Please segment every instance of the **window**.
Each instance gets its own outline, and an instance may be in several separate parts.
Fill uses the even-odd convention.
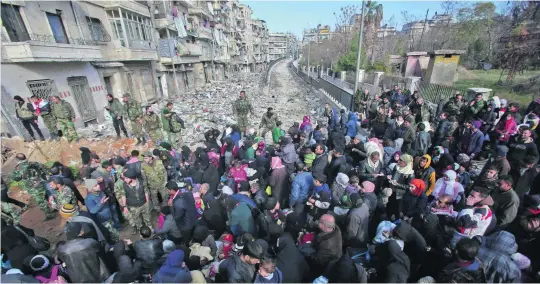
[[[11,42],[18,42],[30,40],[30,38],[20,13],[20,7],[12,5],[5,4],[1,4],[1,17],[2,23],[6,30],[8,34],[9,38]]]
[[[102,24],[100,20],[96,18],[92,18],[87,16],[86,18],[89,29],[93,40],[98,41],[107,41],[106,39],[108,36],[107,32],[104,29]]]
[[[54,80],[46,79],[42,80],[34,80],[28,81],[26,82],[27,86],[33,95],[35,95],[45,100],[49,100],[50,95],[51,96],[59,94],[58,93]]]
[[[63,22],[59,14],[46,13],[48,21],[54,37],[56,43],[64,43],[68,44],[69,42],[66,32],[64,28]]]
[[[111,21],[118,21],[119,24],[123,19],[125,26],[127,39],[131,41],[151,41],[151,28],[150,19],[138,14],[123,10],[119,11],[114,10],[106,12]],[[122,38],[115,38],[120,40],[126,40],[122,35]],[[122,19],[120,19],[119,13],[121,13]],[[115,37],[118,35],[115,33]]]
[[[117,19],[118,20],[111,19],[113,20],[110,19],[111,28],[115,39],[120,41],[120,45],[123,47],[127,47],[126,46],[125,40],[121,24],[121,20]]]

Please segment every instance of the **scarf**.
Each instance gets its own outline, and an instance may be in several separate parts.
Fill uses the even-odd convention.
[[[368,166],[372,168],[372,169],[376,169],[379,166],[380,162],[380,161],[383,157],[382,152],[380,149],[379,145],[374,141],[370,141],[365,144],[365,147],[367,156]],[[379,160],[375,162],[372,161],[371,156],[371,154],[374,152],[378,152],[379,154]]]
[[[303,129],[308,125],[311,125],[310,117],[308,116],[304,116],[303,119],[303,121],[301,125],[300,124],[300,129],[304,130]]]
[[[278,157],[272,157],[271,162],[271,169],[275,169],[284,168],[284,167],[280,158]]]
[[[40,98],[39,98],[37,103],[32,103],[33,107],[34,107],[35,111],[38,115],[41,113],[41,108],[42,108],[48,103],[44,101]]]
[[[423,180],[419,179],[414,179],[409,183],[415,187],[415,188],[411,193],[415,196],[419,196],[425,191],[426,187],[425,183]]]
[[[400,157],[400,159],[405,162],[406,162],[406,166],[404,167],[400,167],[398,163],[398,165],[396,165],[397,169],[397,172],[404,175],[409,175],[414,174],[413,165],[412,165],[413,160],[412,156],[408,155],[409,154],[405,154]]]

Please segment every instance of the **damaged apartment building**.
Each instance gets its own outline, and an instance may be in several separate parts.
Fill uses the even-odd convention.
[[[20,136],[24,131],[16,117],[12,99],[16,94],[26,99],[33,95],[45,98],[56,95],[72,104],[77,115],[76,126],[83,127],[88,123],[103,121],[105,117],[106,93],[120,99],[124,93],[130,93],[132,97],[144,104],[149,104],[161,99],[192,93],[211,81],[225,81],[236,72],[259,72],[265,69],[269,62],[268,49],[268,28],[263,20],[253,18],[251,9],[235,0],[227,1],[198,1],[192,0],[172,1],[158,0],[150,1],[114,0],[90,1],[16,1],[1,0],[2,38],[2,59],[1,74],[2,102],[2,119],[3,131]],[[46,134],[46,130],[40,119],[40,127]]]

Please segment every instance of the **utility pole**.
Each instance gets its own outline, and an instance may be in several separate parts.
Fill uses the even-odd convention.
[[[429,10],[430,9],[427,9],[425,19],[424,24],[421,35],[420,40],[418,46],[418,50],[420,50],[423,37],[425,29],[426,29],[427,21]]]
[[[175,89],[175,95],[178,96],[178,88],[177,77],[175,65],[174,59],[175,61],[176,54],[171,54],[171,60],[173,72],[173,76]],[[165,26],[166,30],[168,43],[170,45],[171,41],[170,40],[170,32],[168,26]],[[169,45],[169,51],[174,51],[174,49],[171,49],[171,45],[170,47]]]
[[[364,20],[364,6],[365,8],[364,0],[362,0],[361,20],[361,23],[359,35],[359,39],[358,46],[359,44],[358,50],[357,59],[356,70],[355,81],[354,94],[358,90],[359,80],[358,76],[360,68],[361,57],[362,45],[363,34]]]

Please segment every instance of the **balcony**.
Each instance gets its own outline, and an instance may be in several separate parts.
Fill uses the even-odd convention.
[[[211,29],[203,27],[200,27],[199,30],[199,37],[202,39],[209,39],[211,40],[213,38]]]
[[[115,48],[113,51],[109,50],[103,51],[103,61],[154,61],[158,60],[157,50],[153,49],[142,49],[126,48],[123,47],[119,48]]]
[[[66,39],[64,43],[58,43],[53,36],[46,35],[28,34],[29,41],[21,42],[8,42],[2,41],[2,62],[55,62],[78,61],[84,62],[89,61],[101,60],[103,57],[99,44],[100,42],[94,40],[73,38]]]
[[[102,0],[98,1],[87,1],[94,4],[98,6],[103,6],[106,10],[119,8],[123,8],[145,16],[150,18],[150,10],[148,4],[146,3],[143,4],[135,1],[110,0],[109,0]]]
[[[197,6],[190,7],[189,10],[189,14],[198,15],[202,15],[207,17],[212,18],[213,16],[209,10],[207,6],[205,6],[206,2],[203,2],[197,1]]]
[[[199,34],[198,29],[193,28],[188,30],[187,29],[187,33],[190,37],[191,36],[198,38],[199,36]]]
[[[158,29],[167,27],[168,28],[176,31],[176,27],[174,24],[173,18],[172,15],[163,15],[163,17],[155,18],[153,21],[154,27]]]

